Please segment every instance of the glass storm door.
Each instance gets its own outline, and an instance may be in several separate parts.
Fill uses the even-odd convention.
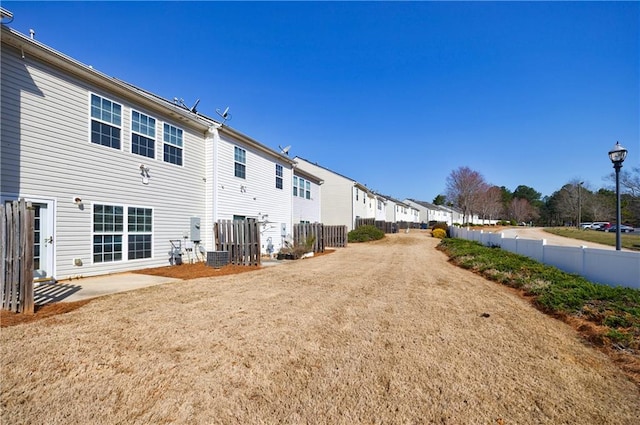
[[[39,281],[44,280],[48,280],[52,278],[53,250],[53,240],[52,211],[48,204],[44,203],[34,203],[34,271],[34,280]]]

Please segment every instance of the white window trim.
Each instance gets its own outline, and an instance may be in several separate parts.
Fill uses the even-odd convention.
[[[123,117],[125,113],[125,106],[121,103],[114,100],[110,98],[94,92],[88,92],[88,106],[87,111],[88,117],[87,140],[90,145],[117,151],[124,151],[124,144]],[[92,95],[94,95],[107,100],[113,103],[120,105],[121,109],[121,115],[120,113],[121,121],[120,126],[117,126],[112,123],[106,122],[96,118],[92,117],[91,110],[92,107],[91,102]],[[92,127],[91,122],[94,120],[120,129],[120,148],[118,149],[100,144],[94,143],[91,141]]]
[[[90,264],[95,265],[121,264],[127,262],[137,262],[154,259],[156,239],[155,226],[155,210],[153,207],[129,204],[107,201],[95,201],[91,203],[91,217],[90,224],[91,228],[90,237]],[[105,232],[94,232],[94,205],[118,206],[123,208],[123,221],[122,242],[123,248],[121,260],[102,262],[94,262],[94,251],[93,244],[94,236],[108,234],[121,234],[118,232],[109,233]],[[151,210],[152,228],[151,232],[129,232],[128,227],[128,208],[142,208]],[[151,234],[151,257],[128,260],[128,236],[130,235]]]
[[[129,153],[148,160],[158,160],[158,148],[159,144],[158,135],[160,132],[158,128],[158,123],[162,123],[162,130],[164,127],[164,122],[162,122],[155,117],[151,115],[134,108],[130,108],[130,112],[129,117],[130,117],[129,126],[129,138],[128,138],[130,146]],[[154,131],[155,129],[154,144],[154,157],[152,158],[142,155],[137,154],[133,152],[133,142],[132,138],[134,134],[149,138],[149,136],[145,134],[133,131],[133,116],[134,112],[144,115],[155,120],[155,124]],[[184,148],[183,150],[183,164],[184,162]],[[184,146],[184,139],[183,144]]]
[[[162,121],[160,126],[161,130],[161,138],[158,138],[162,145],[162,149],[157,156],[157,159],[163,163],[168,165],[180,167],[184,167],[186,162],[186,133],[184,129],[171,123],[166,121]],[[164,128],[165,124],[180,130],[182,131],[182,146],[178,146],[168,142],[165,142],[164,137],[165,133]],[[164,144],[178,148],[182,150],[182,164],[177,164],[170,162],[164,160]]]

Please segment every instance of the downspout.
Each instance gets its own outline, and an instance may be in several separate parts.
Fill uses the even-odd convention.
[[[210,233],[209,251],[215,251],[215,238],[213,232],[215,224],[218,218],[218,197],[219,193],[218,160],[218,149],[220,142],[219,129],[220,125],[214,122],[207,131],[206,142],[209,147],[209,151],[211,158],[206,163],[210,164],[210,169],[207,170],[207,192],[205,196],[207,208],[210,212],[210,221],[207,227]]]

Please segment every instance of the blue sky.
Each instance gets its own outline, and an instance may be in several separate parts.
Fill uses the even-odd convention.
[[[291,145],[290,155],[299,156],[350,177],[379,192],[401,199],[408,198],[430,201],[445,189],[447,175],[463,165],[481,173],[488,183],[513,189],[524,184],[548,196],[570,181],[581,180],[592,190],[612,185],[606,178],[613,170],[606,153],[618,141],[630,151],[624,168],[640,165],[640,2],[61,2],[2,2],[3,7],[13,12],[15,18],[9,26],[27,35],[32,27],[37,40],[108,75],[127,81],[168,99],[181,98],[189,105],[200,99],[198,111],[216,119],[216,109],[230,108],[231,126],[270,147]]]

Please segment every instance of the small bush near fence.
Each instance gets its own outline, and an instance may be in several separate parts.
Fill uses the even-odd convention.
[[[443,239],[447,236],[447,235],[446,231],[440,228],[439,228],[432,230],[432,236],[436,238]]]
[[[612,345],[636,350],[640,349],[640,291],[631,288],[615,287],[593,283],[578,275],[566,273],[556,268],[517,254],[484,246],[477,242],[454,238],[442,240],[438,248],[447,253],[455,264],[477,272],[489,279],[522,290],[528,295],[533,296],[533,303],[543,311],[556,315],[567,315],[593,322],[604,330],[590,337],[591,342]]]
[[[348,233],[348,243],[357,242],[364,242],[381,239],[384,237],[384,232],[373,225],[366,225],[356,228],[358,229],[353,230]]]

